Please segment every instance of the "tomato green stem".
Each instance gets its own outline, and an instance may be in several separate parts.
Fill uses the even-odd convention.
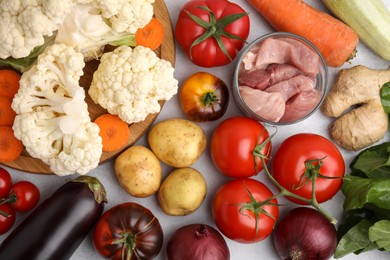
[[[277,182],[270,172],[263,157],[260,157],[262,161],[263,165],[263,167],[269,179],[279,188],[280,192],[271,198],[275,198],[281,196],[286,196],[294,198],[302,201],[311,205],[327,218],[332,224],[337,224],[337,220],[324,210],[319,204],[316,198],[315,192],[316,184],[316,176],[312,181],[312,192],[311,199],[308,199],[291,192],[286,189]]]
[[[268,154],[263,154],[262,150],[264,149],[271,140],[276,133],[276,132],[271,135],[265,140],[263,142],[259,143],[259,138],[263,135],[259,135],[257,143],[254,149],[253,149],[252,153],[254,157],[254,161],[255,171],[257,172],[261,171],[261,165],[259,166],[256,161],[256,157],[261,157],[263,166],[266,159],[269,160],[270,153],[269,149],[267,153]]]
[[[256,237],[257,239],[259,227],[258,226],[258,222],[260,214],[263,214],[274,220],[276,223],[276,221],[275,217],[264,209],[263,207],[267,205],[277,206],[281,206],[278,204],[276,204],[271,201],[275,198],[273,197],[266,199],[268,200],[262,201],[257,201],[254,197],[252,193],[250,191],[245,185],[245,180],[243,180],[243,185],[246,190],[247,191],[250,198],[250,201],[245,203],[241,203],[236,206],[240,206],[240,207],[239,211],[242,215],[244,210],[248,210],[248,211],[252,212],[255,217],[255,231]]]
[[[197,6],[197,8],[201,9],[209,13],[209,22],[208,22],[189,12],[185,10],[185,11],[189,16],[192,20],[205,29],[204,34],[200,35],[192,44],[190,48],[190,57],[192,57],[192,47],[198,44],[211,37],[215,39],[219,47],[226,56],[231,60],[232,59],[225,46],[222,41],[221,36],[231,39],[241,40],[244,41],[243,39],[238,36],[228,33],[224,29],[229,25],[249,14],[245,13],[230,14],[224,17],[217,21],[214,13],[206,6]]]
[[[278,183],[272,175],[269,170],[267,165],[267,161],[269,157],[270,151],[265,154],[262,153],[262,150],[265,146],[273,137],[276,133],[276,131],[260,144],[257,144],[253,151],[254,160],[256,161],[256,157],[260,157],[263,167],[263,168],[271,182],[279,189],[279,193],[268,199],[270,201],[275,198],[282,196],[286,196],[294,198],[311,205],[327,218],[332,224],[336,224],[337,220],[324,210],[319,204],[317,200],[315,192],[316,184],[316,180],[318,177],[327,178],[335,178],[333,177],[324,176],[318,172],[320,167],[321,167],[323,158],[319,159],[311,160],[306,161],[306,171],[302,177],[299,187],[303,186],[302,183],[304,178],[307,178],[307,180],[304,184],[305,186],[311,179],[312,183],[312,193],[310,199],[303,197],[291,192]]]
[[[1,203],[0,204],[4,204],[6,203],[13,204],[17,202],[17,198],[13,190],[12,189],[8,197],[6,198],[1,199]]]
[[[219,101],[218,96],[213,93],[215,92],[211,92],[210,90],[210,92],[206,92],[201,98],[201,103],[202,101],[203,106],[213,106],[214,103]]]
[[[122,244],[122,260],[128,260],[132,259],[133,252],[134,254],[135,252],[135,258],[139,260],[139,257],[135,251],[133,250],[136,249],[136,242],[138,233],[135,234],[130,231],[122,231],[121,234],[121,238],[112,241],[111,243],[114,244]],[[155,221],[155,217],[153,217],[150,221],[144,228],[144,229],[148,229],[149,226]],[[138,231],[141,232],[142,230]]]
[[[122,231],[121,234],[121,238],[112,241],[112,244],[122,244],[122,260],[130,260],[132,256],[133,252],[134,249],[136,245],[135,241],[136,237],[132,232],[126,231]]]
[[[11,215],[5,212],[0,210],[0,215],[4,216],[5,217],[10,217]]]

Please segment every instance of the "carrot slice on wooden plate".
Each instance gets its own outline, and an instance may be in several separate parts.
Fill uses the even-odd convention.
[[[124,147],[129,139],[130,133],[129,125],[121,119],[117,115],[107,114],[103,114],[96,118],[94,122],[99,126],[100,130],[100,135],[102,139],[103,151],[109,152],[118,150]]]
[[[12,109],[11,105],[12,103],[10,99],[4,97],[0,97],[0,126],[12,126],[16,115],[15,111]]]
[[[20,86],[19,81],[21,77],[20,74],[12,70],[4,69],[0,71],[0,96],[12,99],[18,91]]]
[[[162,44],[164,36],[164,28],[162,24],[157,18],[153,17],[149,23],[144,27],[137,30],[135,37],[137,45],[139,45],[150,48],[150,49],[154,50],[156,49]]]
[[[19,156],[23,150],[24,147],[21,141],[16,138],[13,131],[12,127],[8,126],[0,126],[0,162],[10,162],[16,160]]]

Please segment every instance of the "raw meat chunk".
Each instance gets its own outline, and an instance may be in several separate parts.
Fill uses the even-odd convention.
[[[240,85],[243,85],[248,86],[252,88],[256,88],[262,90],[263,90],[269,86],[269,83],[271,78],[271,74],[268,70],[260,69],[254,69],[254,70],[246,72],[241,73],[238,80]]]
[[[284,39],[267,38],[260,44],[254,64],[251,66],[261,69],[265,69],[271,64],[289,64],[295,66],[301,70],[305,73],[316,75],[319,71],[319,66],[320,62],[319,58],[317,54],[302,43],[292,40],[285,41]]]
[[[303,75],[304,73],[293,65],[285,64],[271,64],[268,68],[267,70],[271,73],[270,85],[273,85],[280,82],[299,75]]]
[[[259,46],[254,46],[246,53],[242,60],[243,69],[248,71],[252,69],[254,66],[257,56],[259,50]]]
[[[301,92],[295,96],[290,99],[286,104],[285,112],[283,116],[280,121],[282,122],[286,122],[295,120],[301,118],[306,115],[311,111],[313,110],[316,105],[317,105],[320,98],[319,94],[316,90],[312,89],[314,90]]]
[[[264,90],[267,92],[280,92],[283,96],[285,100],[286,101],[287,101],[292,97],[298,93],[302,91],[310,91],[314,89],[315,87],[315,83],[313,79],[309,77],[302,75],[298,75],[298,76],[285,80],[269,87]]]
[[[254,69],[250,71],[240,71],[239,82],[240,84],[259,89],[263,90],[270,86],[298,75],[303,74],[304,73],[292,65],[286,64],[272,64],[266,69]]]
[[[250,87],[244,86],[240,86],[239,90],[244,101],[247,106],[255,113],[260,117],[273,122],[278,122],[283,115],[285,110],[286,103],[282,94],[278,92],[269,93],[258,89],[254,89]]]

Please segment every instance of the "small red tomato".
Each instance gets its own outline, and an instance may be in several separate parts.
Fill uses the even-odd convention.
[[[180,90],[180,102],[184,112],[190,119],[197,122],[201,122],[217,120],[223,116],[228,108],[229,98],[229,91],[227,86],[224,81],[223,81],[214,75],[206,72],[197,72],[188,77],[183,84]]]
[[[2,168],[0,168],[0,198],[2,198],[7,197],[12,187],[12,180],[11,176],[8,171]]]
[[[0,204],[0,234],[3,234],[7,232],[11,229],[14,224],[16,219],[16,215],[14,209],[7,203],[3,203],[5,204]]]
[[[16,211],[24,212],[28,211],[32,209],[38,204],[40,197],[40,192],[36,185],[28,181],[21,181],[14,184],[10,193],[9,201],[12,208]]]
[[[224,175],[234,178],[244,178],[256,175],[263,170],[263,164],[261,157],[265,158],[265,162],[268,162],[269,158],[268,154],[271,154],[272,146],[269,133],[265,127],[260,123],[253,119],[241,116],[227,118],[217,126],[212,135],[210,145],[210,151],[212,160],[217,169]]]

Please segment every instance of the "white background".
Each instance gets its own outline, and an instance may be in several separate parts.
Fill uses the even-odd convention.
[[[201,158],[191,166],[201,172],[206,179],[208,189],[206,199],[198,210],[188,216],[169,216],[162,212],[155,196],[140,199],[132,197],[120,188],[113,169],[113,160],[101,165],[89,174],[98,177],[106,188],[109,201],[104,210],[123,202],[134,201],[150,209],[160,221],[164,231],[164,246],[157,259],[164,259],[166,243],[174,231],[181,226],[193,223],[203,223],[215,226],[211,212],[211,204],[215,190],[229,179],[217,171],[210,159],[208,147]],[[278,127],[278,133],[273,139],[274,152],[285,138],[296,133],[305,132],[316,133],[328,137],[327,129],[332,120],[326,117],[318,111],[305,121],[292,125]],[[192,64],[185,56],[181,48],[176,44],[176,65],[175,76],[181,84],[187,76],[198,71],[206,71],[220,77],[231,87],[233,73],[237,60],[226,66],[209,69],[202,68]],[[254,244],[241,244],[225,238],[230,248],[231,258],[235,260],[242,259],[250,260],[259,259],[278,259],[272,243],[272,236],[265,240]],[[48,197],[70,177],[64,177],[29,174],[4,167],[12,173],[13,181],[26,180],[34,182],[39,188],[41,192],[41,202]],[[390,64],[372,53],[367,47],[360,43],[357,49],[357,57],[350,62],[345,64],[342,68],[351,67],[357,65],[364,65],[371,68],[386,69]],[[248,40],[249,44],[258,37],[273,30],[261,16],[243,0],[234,0],[250,14],[251,28]],[[93,247],[91,234],[90,233],[74,254],[71,260],[94,259],[102,259]],[[185,118],[176,95],[166,103],[156,121],[157,122],[166,119],[176,117]],[[200,123],[200,126],[204,129],[209,141],[212,133],[215,128],[222,120],[235,115],[242,115],[236,106],[231,95],[229,107],[227,112],[223,118],[215,122]],[[340,191],[333,199],[323,204],[323,207],[335,217],[341,221],[343,196]],[[173,26],[176,24],[178,14],[185,1],[181,0],[166,0]],[[372,251],[358,256],[354,255],[349,255],[341,259],[390,259],[390,254],[377,251]],[[340,148],[347,166],[356,153],[350,152]],[[326,11],[325,6],[319,1],[312,0],[307,2],[319,9]],[[332,84],[335,75],[340,68],[329,68],[330,80],[328,87]],[[289,206],[281,208],[281,217],[295,205],[287,202]],[[260,174],[254,178],[269,184],[264,174]],[[28,214],[18,214],[16,225],[22,221]],[[163,164],[164,177],[173,169]],[[145,135],[137,144],[148,146]],[[0,239],[1,242],[7,235],[2,235]],[[388,140],[388,135],[380,142]],[[266,127],[272,132],[271,126]],[[31,238],[26,238],[26,244]],[[270,184],[271,190],[276,191]],[[389,6],[389,1],[385,0]]]

